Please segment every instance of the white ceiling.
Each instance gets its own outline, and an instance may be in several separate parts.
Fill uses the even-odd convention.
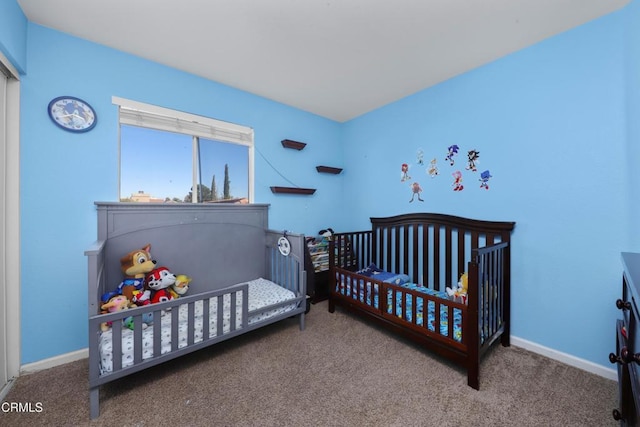
[[[631,0],[106,0],[17,0],[27,17],[32,22],[170,66],[310,112],[341,122],[348,120],[559,33],[621,8]]]

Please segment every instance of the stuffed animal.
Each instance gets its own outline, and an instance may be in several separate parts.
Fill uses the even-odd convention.
[[[132,251],[120,259],[122,271],[126,277],[144,278],[145,274],[149,272],[155,268],[156,261],[152,259],[150,252],[151,245],[148,244],[142,248]]]
[[[156,261],[152,259],[150,251],[151,245],[149,243],[140,249],[133,250],[121,258],[121,269],[126,279],[118,286],[118,293],[127,296],[131,302],[133,300],[134,292],[143,290],[144,286],[144,279],[146,274],[152,271],[155,267]]]
[[[459,289],[459,293],[466,295],[468,291],[468,276],[467,272],[464,272],[461,276],[459,281],[458,283]]]
[[[145,286],[151,291],[151,303],[157,303],[171,300],[173,297],[168,289],[168,288],[176,283],[176,276],[172,273],[171,273],[167,267],[158,267],[147,274]]]
[[[461,276],[456,288],[447,287],[445,289],[449,297],[457,301],[461,302],[466,303],[468,287],[468,276],[466,272],[461,275]]]
[[[322,239],[331,240],[334,233],[333,229],[332,228],[328,228],[319,231],[318,234],[324,238]]]
[[[189,285],[192,280],[190,277],[181,274],[176,276],[176,282],[167,289],[174,299],[185,295],[188,290]]]
[[[152,291],[156,291],[167,288],[176,283],[176,276],[172,273],[171,273],[167,267],[162,266],[154,269],[147,273],[145,282],[146,288]]]
[[[135,299],[135,295],[144,290],[144,278],[125,278],[118,286],[117,290],[117,294],[126,296],[130,301],[136,303],[136,305],[139,305]]]
[[[105,303],[101,305],[102,313],[111,313],[129,309],[131,306],[131,302],[123,295],[117,295],[112,297]],[[105,322],[101,324],[101,329],[103,332],[107,330],[111,324],[110,322]]]

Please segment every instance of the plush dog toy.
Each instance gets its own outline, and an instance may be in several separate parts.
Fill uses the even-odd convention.
[[[121,269],[126,279],[118,286],[118,293],[126,296],[132,302],[135,297],[137,305],[141,305],[142,300],[138,303],[136,296],[136,291],[144,291],[144,276],[155,268],[156,261],[152,259],[150,251],[152,245],[148,244],[143,247],[144,248],[133,250],[121,258]],[[150,298],[148,294],[146,299]]]
[[[169,287],[175,284],[176,280],[176,276],[172,273],[171,273],[167,267],[159,267],[154,269],[146,275],[145,287],[151,291],[151,303],[165,302],[174,298],[168,290]]]
[[[143,279],[146,273],[152,271],[155,267],[156,261],[152,259],[150,251],[152,245],[148,244],[142,248],[130,252],[121,258],[121,270],[126,277],[140,278]]]
[[[174,299],[185,295],[188,290],[189,285],[192,280],[190,277],[181,274],[176,276],[176,282],[167,289],[168,291]]]

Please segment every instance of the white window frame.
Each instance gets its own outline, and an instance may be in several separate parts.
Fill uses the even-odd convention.
[[[118,117],[120,125],[129,125],[189,135],[193,137],[193,151],[197,150],[197,137],[246,146],[248,150],[248,195],[249,203],[254,203],[255,192],[254,179],[254,130],[249,127],[180,111],[170,109],[114,96],[111,102],[119,107]],[[192,185],[195,190],[199,183],[196,163],[192,168]],[[192,203],[197,203],[197,197],[192,197]],[[119,185],[121,173],[119,162]],[[197,156],[193,155],[194,164]]]

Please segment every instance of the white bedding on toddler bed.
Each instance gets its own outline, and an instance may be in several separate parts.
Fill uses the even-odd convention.
[[[248,305],[249,312],[295,298],[294,293],[266,279],[261,278],[247,282],[249,298]],[[112,352],[112,332],[110,328],[101,334],[99,340],[100,362],[100,375],[111,372],[113,368]],[[133,331],[123,327],[122,334],[122,368],[133,365],[134,353]],[[188,326],[188,306],[184,304],[172,309],[179,309],[179,317],[178,349],[187,346]],[[168,353],[171,349],[171,312],[162,313],[161,326],[161,354]],[[142,356],[144,360],[153,357],[153,326],[151,325],[142,331]],[[297,308],[295,302],[285,306],[250,316],[247,323],[251,324]],[[202,341],[203,307],[202,301],[194,302],[195,310],[194,320],[195,324],[194,339],[196,343]],[[210,317],[209,336],[214,337],[217,333],[217,297],[210,300]],[[230,326],[230,294],[225,294],[224,299],[223,333],[229,332]],[[236,324],[238,328],[241,323],[242,315],[242,291],[236,297]]]

